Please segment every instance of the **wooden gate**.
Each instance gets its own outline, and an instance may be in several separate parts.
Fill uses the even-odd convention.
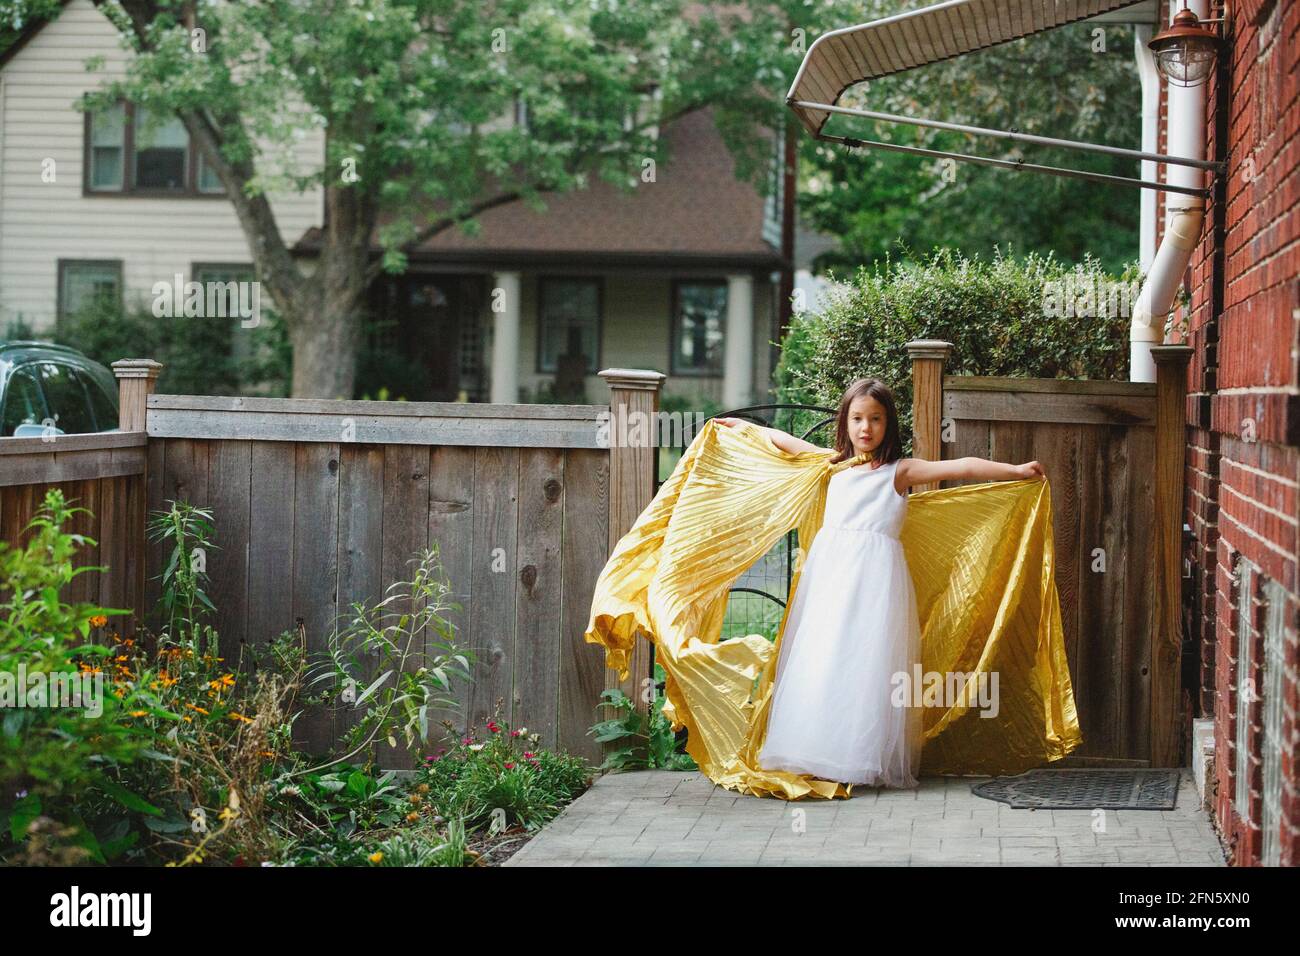
[[[914,455],[936,461],[973,456],[1014,463],[1039,460],[1050,483],[1058,592],[1083,743],[1062,765],[1175,767],[1184,764],[1181,676],[1181,530],[1185,442],[1183,406],[1189,347],[1164,345],[1153,349],[1159,379],[1154,383],[945,376],[942,367],[953,346],[945,342],[909,342],[913,363]]]

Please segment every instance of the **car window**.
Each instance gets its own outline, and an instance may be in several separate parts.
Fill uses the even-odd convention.
[[[81,372],[98,431],[108,431],[118,427],[118,412],[116,406],[112,400],[105,392],[103,387],[93,375]]]
[[[10,376],[3,397],[3,406],[0,410],[0,435],[11,436],[20,424],[40,424],[46,416],[45,408],[40,388],[35,377],[33,365],[18,367]]]
[[[39,371],[41,385],[45,396],[48,413],[54,420],[54,425],[66,434],[93,432],[97,430],[81,372],[71,366],[52,362],[35,363]]]

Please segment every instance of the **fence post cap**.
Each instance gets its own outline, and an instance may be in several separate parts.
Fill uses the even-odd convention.
[[[122,359],[110,363],[114,374],[118,379],[131,378],[143,378],[152,380],[157,378],[164,365],[152,359]]]
[[[912,360],[927,358],[934,358],[946,360],[951,354],[954,348],[952,343],[942,340],[917,339],[907,342],[906,347]]]
[[[660,372],[644,369],[609,368],[601,370],[597,373],[611,387],[655,390],[659,388],[667,376]]]
[[[1185,365],[1189,362],[1194,352],[1194,347],[1182,344],[1162,344],[1152,346],[1149,350],[1153,362],[1157,364],[1163,364],[1167,363],[1173,365],[1181,364]]]

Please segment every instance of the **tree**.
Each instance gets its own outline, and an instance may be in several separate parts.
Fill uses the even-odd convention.
[[[385,271],[401,272],[409,250],[447,228],[475,231],[481,212],[517,200],[542,210],[545,194],[580,188],[594,177],[635,189],[646,161],[666,166],[665,145],[649,131],[695,109],[709,105],[736,162],[736,173],[766,193],[772,185],[770,130],[796,128],[783,100],[807,46],[823,32],[915,6],[903,0],[757,0],[729,5],[650,0],[94,0],[135,52],[126,79],[106,84],[87,102],[90,109],[122,97],[148,109],[178,115],[231,198],[260,280],[286,324],[294,349],[293,396],[352,397],[361,302],[369,284]],[[800,145],[808,186],[799,196],[817,226],[841,237],[840,262],[871,261],[899,237],[922,252],[944,243],[980,252],[992,237],[1025,238],[1024,246],[1078,258],[1087,244],[1129,242],[1136,200],[1097,202],[1093,184],[965,166],[951,185],[917,157],[847,150],[804,137]],[[1115,134],[1111,142],[1134,141],[1136,82],[1118,50],[1080,62],[1068,28],[868,84],[865,101],[873,108],[1081,137]],[[267,198],[272,191],[323,188],[326,213],[318,257],[310,274],[296,261]],[[16,29],[34,17],[58,15],[59,0],[0,0],[0,23]],[[292,149],[307,130],[324,134],[324,162],[303,168]],[[519,102],[527,109],[528,127],[496,128],[489,124]],[[944,148],[955,136],[919,133],[919,143]],[[1092,158],[1110,169],[1123,161]],[[1124,46],[1116,28],[1110,44]]]
[[[736,151],[739,175],[760,178],[761,124],[778,122],[784,109],[772,92],[785,78],[777,70],[763,86],[764,65],[778,57],[779,20],[746,9],[715,12],[676,0],[251,0],[232,4],[208,0],[93,0],[134,50],[126,79],[103,84],[85,105],[94,110],[122,98],[152,111],[177,115],[230,196],[261,282],[284,320],[294,348],[293,396],[352,397],[361,303],[368,285],[384,271],[402,271],[408,250],[447,228],[476,229],[476,215],[517,199],[541,210],[543,194],[582,187],[593,175],[632,189],[647,159],[664,164],[664,145],[650,130],[700,106],[717,105],[729,113],[723,133]],[[314,188],[324,191],[325,217],[318,260],[310,275],[295,259],[267,198],[273,191]],[[2,21],[20,25],[23,16],[56,15],[60,4],[45,0],[9,0]],[[303,169],[292,147],[310,129],[324,133],[323,164]],[[521,101],[527,109],[528,127],[495,128],[489,124]]]

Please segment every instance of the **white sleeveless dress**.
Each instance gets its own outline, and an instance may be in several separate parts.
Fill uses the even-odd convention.
[[[829,478],[823,524],[808,550],[780,646],[765,741],[757,759],[762,769],[785,770],[844,783],[900,788],[917,787],[922,737],[921,709],[912,705],[913,666],[920,663],[920,629],[913,583],[900,538],[908,500],[893,487],[898,461],[873,469],[866,464],[838,471]],[[904,705],[897,706],[894,675],[906,674]]]

